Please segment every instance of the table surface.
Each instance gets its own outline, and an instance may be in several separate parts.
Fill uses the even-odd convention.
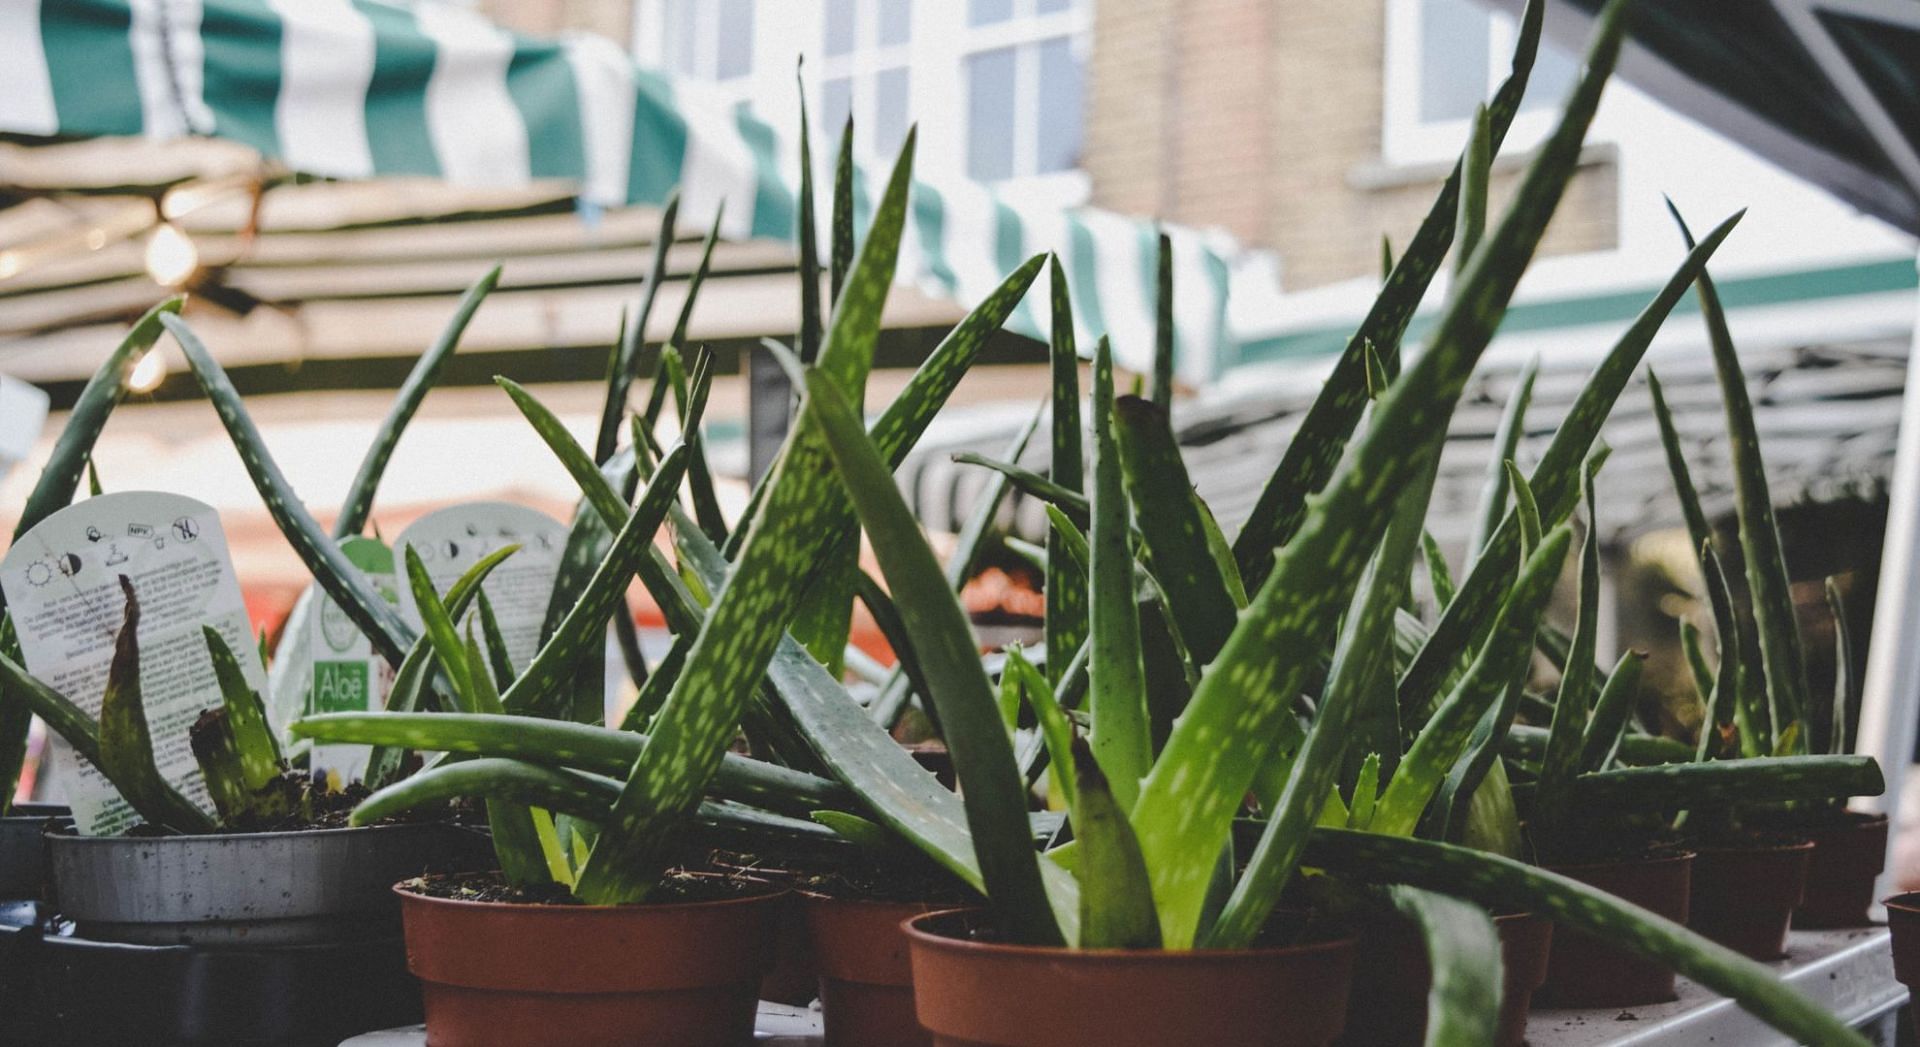
[[[1676,1001],[1664,1004],[1608,1009],[1533,1009],[1526,1040],[1531,1047],[1691,1047],[1702,1044],[1738,1044],[1744,1047],[1768,1047],[1791,1042],[1731,1002],[1681,978]],[[1907,989],[1894,980],[1887,932],[1883,926],[1848,930],[1791,933],[1788,958],[1772,965],[1786,982],[1853,1025],[1865,1025],[1907,1002]],[[756,1037],[757,1047],[818,1047],[822,1043],[819,1011],[763,1002]],[[425,1047],[423,1025],[361,1035],[343,1042],[340,1047]]]

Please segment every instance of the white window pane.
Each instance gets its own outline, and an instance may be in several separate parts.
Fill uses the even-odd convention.
[[[672,69],[683,74],[697,74],[697,52],[698,12],[689,0],[673,0],[666,5],[664,20],[665,53]]]
[[[1014,84],[1015,53],[1009,47],[974,54],[967,59],[968,123],[967,171],[971,178],[991,181],[1013,176]]]
[[[1475,107],[1487,98],[1490,37],[1489,15],[1469,0],[1422,0],[1421,13],[1420,119],[1425,123],[1472,117]]]
[[[897,152],[904,141],[909,118],[910,93],[908,71],[905,67],[881,71],[874,79],[874,125],[871,141],[875,155],[891,158]]]
[[[1038,103],[1037,173],[1042,174],[1077,169],[1082,142],[1082,71],[1069,39],[1063,37],[1042,42],[1039,46],[1040,85]]]
[[[1557,108],[1564,102],[1578,78],[1579,62],[1571,55],[1543,39],[1540,43],[1535,63],[1529,77],[1527,88],[1521,104],[1522,109]]]
[[[1007,21],[1013,15],[1013,0],[968,0],[968,25],[977,26]]]
[[[820,116],[827,153],[837,150],[840,137],[851,111],[851,79],[837,78],[824,81],[821,87],[821,101]]]
[[[878,42],[880,46],[892,46],[908,43],[911,35],[911,20],[912,0],[879,0],[878,23]]]
[[[1070,9],[1073,5],[1073,0],[1037,0],[1036,9],[1037,14],[1049,14],[1062,12]]]
[[[848,54],[853,50],[855,35],[855,0],[827,0],[823,52],[828,56]]]
[[[751,72],[754,22],[753,0],[719,0],[716,78],[724,80],[743,76]]]

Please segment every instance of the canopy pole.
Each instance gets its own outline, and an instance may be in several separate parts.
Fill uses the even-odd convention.
[[[1910,350],[1887,521],[1855,751],[1875,757],[1883,769],[1887,786],[1884,795],[1856,800],[1858,809],[1888,814],[1897,838],[1903,789],[1913,759],[1920,711],[1920,325],[1917,321]],[[1875,894],[1876,899],[1892,893],[1893,870],[1884,867]]]

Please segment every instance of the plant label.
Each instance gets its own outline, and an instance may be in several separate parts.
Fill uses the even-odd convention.
[[[208,811],[212,810],[187,734],[200,712],[223,703],[201,627],[215,628],[234,652],[251,687],[263,691],[266,681],[220,522],[214,508],[190,498],[159,492],[123,492],[90,498],[57,512],[23,535],[0,561],[0,581],[13,616],[26,668],[89,714],[99,716],[116,638],[124,622],[125,604],[117,579],[130,579],[143,611],[139,628],[141,687],[158,770],[185,796]],[[80,833],[93,835],[116,834],[133,827],[140,819],[99,771],[81,760],[65,791]]]
[[[290,718],[308,713],[373,711],[383,708],[393,680],[393,669],[374,650],[371,642],[316,582],[304,592],[289,619],[269,674],[273,697],[270,717],[275,731],[283,731]],[[382,598],[398,607],[399,591],[392,550],[374,537],[349,537],[339,543],[344,554]],[[364,777],[370,746],[314,744],[308,754],[308,769],[314,780],[335,792]]]
[[[518,546],[518,550],[493,569],[482,588],[497,620],[510,659],[516,671],[524,670],[539,649],[548,606],[566,544],[566,526],[535,510],[502,502],[476,502],[444,508],[419,518],[401,533],[394,546],[398,574],[405,575],[403,550],[411,546],[423,562],[437,591],[444,595],[459,577],[485,556],[504,546]],[[401,612],[415,625],[421,622],[409,585],[401,584]]]

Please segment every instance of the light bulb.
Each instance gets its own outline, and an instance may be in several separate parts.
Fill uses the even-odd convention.
[[[169,287],[178,287],[186,283],[198,269],[199,259],[197,248],[188,236],[171,223],[161,223],[154,231],[148,240],[145,253],[145,267],[151,278],[158,284]]]
[[[127,381],[127,387],[131,392],[144,394],[152,392],[162,384],[168,373],[166,362],[157,347],[148,350],[137,363]]]

